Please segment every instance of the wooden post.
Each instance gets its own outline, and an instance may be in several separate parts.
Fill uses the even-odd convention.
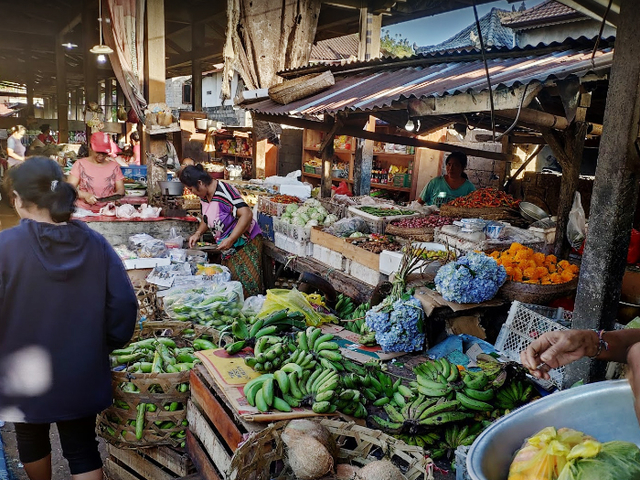
[[[33,99],[34,95],[34,78],[32,65],[32,61],[27,61],[25,67],[26,65],[26,100],[27,104],[26,113],[26,117],[34,116],[34,103]],[[30,50],[29,48],[27,58],[31,58]]]
[[[203,22],[195,23],[192,23],[192,95],[192,107],[193,111],[202,111],[202,64],[197,54],[204,43],[205,33],[205,26]]]
[[[604,116],[603,131],[599,152],[590,210],[589,227],[585,250],[581,265],[580,278],[573,317],[573,328],[579,329],[590,328],[613,329],[621,290],[621,283],[625,270],[631,229],[638,197],[639,159],[635,145],[638,140],[638,125],[640,121],[640,59],[637,54],[640,49],[640,38],[637,34],[637,27],[640,23],[640,11],[633,0],[622,0],[621,5],[615,51],[611,72]],[[586,360],[568,366],[565,375],[565,384],[570,385],[579,379],[592,380],[600,377],[604,369],[602,363]]]
[[[329,130],[324,138],[320,147],[320,151],[322,160],[321,195],[322,198],[331,198],[332,188],[332,165],[334,154],[334,143],[335,133],[341,124],[340,120],[327,115],[325,118],[325,123],[331,125]]]
[[[59,143],[68,143],[68,111],[69,105],[66,81],[66,58],[61,36],[57,35],[55,40],[56,46],[56,87],[57,99]]]
[[[360,33],[358,54],[360,60],[368,60],[380,57],[381,15],[374,15],[369,12],[368,8],[360,8]],[[369,195],[371,188],[371,174],[373,162],[373,141],[357,138],[356,143],[353,177],[354,183],[353,190],[355,195]],[[375,132],[375,117],[370,117],[364,129],[370,132]]]
[[[369,195],[371,188],[371,174],[373,162],[373,141],[358,138],[356,141],[356,150],[354,162],[354,170],[353,175],[354,185],[353,189],[354,195]],[[375,132],[375,117],[370,117],[365,127],[365,130]]]
[[[98,102],[97,56],[89,51],[92,47],[99,43],[97,27],[97,19],[98,15],[97,4],[94,0],[83,0],[82,20],[83,50],[83,65],[84,81],[85,107],[91,102],[99,103]],[[87,140],[89,140],[91,133],[91,127],[86,127]]]

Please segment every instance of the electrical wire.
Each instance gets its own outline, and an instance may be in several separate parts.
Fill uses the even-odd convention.
[[[494,102],[491,81],[486,57],[485,52],[485,48],[480,24],[475,0],[473,0],[473,7],[477,31],[480,44],[481,52],[486,74],[487,82],[489,90],[489,94],[491,113],[492,137],[494,142],[496,141],[495,118],[494,106]]]
[[[510,132],[516,125],[519,119],[519,118],[523,104],[529,84],[526,84],[523,92],[521,100],[519,104],[519,105],[516,116],[513,122],[507,130],[498,136],[495,140],[497,141],[499,140]]]
[[[606,22],[606,19],[611,8],[613,0],[609,0],[609,2],[603,17],[599,32],[592,52],[591,59],[592,65],[594,62],[594,58],[600,43]]]

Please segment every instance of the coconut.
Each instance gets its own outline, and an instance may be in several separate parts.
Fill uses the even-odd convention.
[[[357,476],[361,469],[359,467],[348,464],[338,464],[336,467],[335,480],[353,480],[357,478]]]
[[[407,480],[401,472],[394,464],[387,460],[382,460],[380,461],[374,461],[366,465],[359,471],[357,479],[360,480]]]
[[[327,428],[317,422],[306,419],[296,419],[289,422],[281,435],[283,442],[289,447],[303,437],[310,437],[320,442],[334,459],[337,455],[337,446],[334,438]]]
[[[288,445],[287,455],[289,460],[289,464],[296,478],[300,480],[313,480],[318,479],[333,470],[334,463],[334,459],[325,447],[321,442],[309,436],[301,436],[298,439]]]

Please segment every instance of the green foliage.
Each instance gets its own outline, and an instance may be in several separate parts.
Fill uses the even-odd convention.
[[[380,47],[382,55],[387,56],[404,57],[413,55],[415,52],[415,44],[411,45],[408,39],[404,38],[399,34],[395,34],[394,37],[391,37],[388,30],[382,30],[381,44]]]

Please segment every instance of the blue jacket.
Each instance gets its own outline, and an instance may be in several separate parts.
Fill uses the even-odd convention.
[[[60,226],[23,219],[17,227],[0,232],[0,419],[15,422],[44,423],[81,418],[96,414],[111,404],[111,377],[108,355],[113,349],[121,347],[131,339],[135,325],[138,305],[135,293],[121,261],[113,249],[104,238],[81,222],[71,221]]]

